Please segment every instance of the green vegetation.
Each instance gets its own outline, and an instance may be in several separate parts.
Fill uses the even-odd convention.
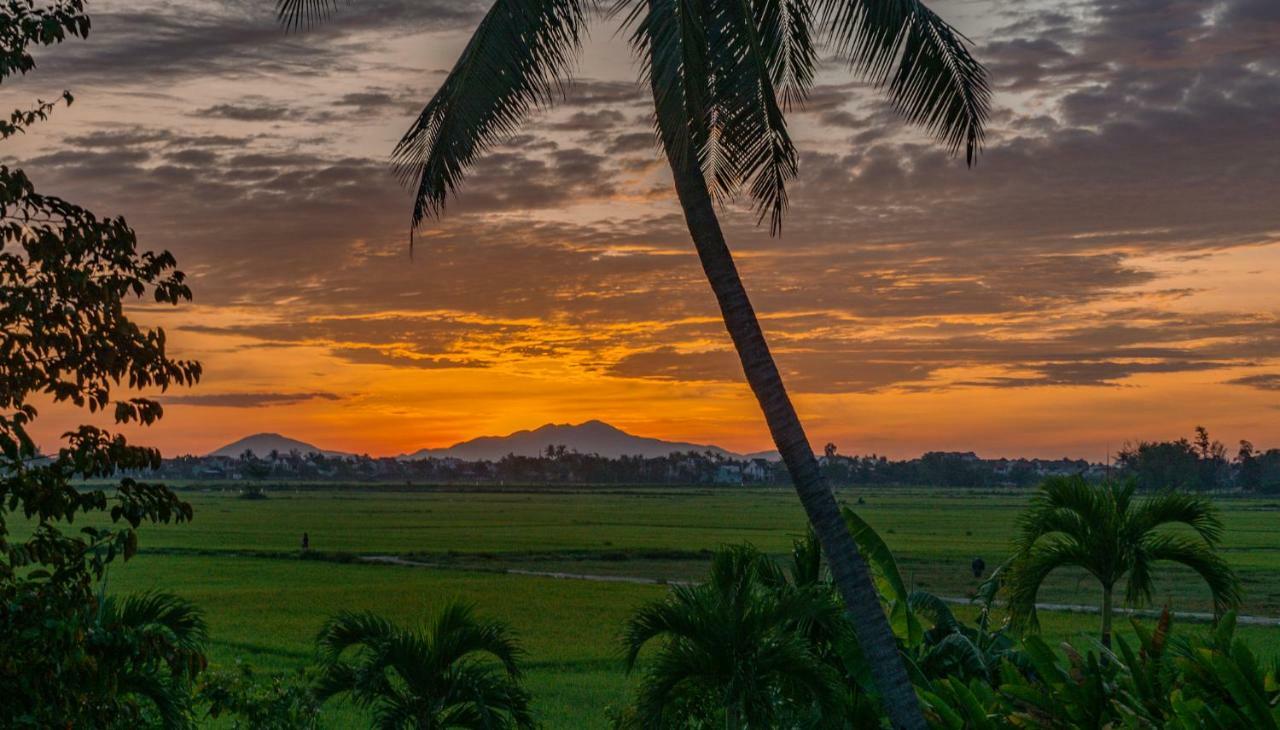
[[[817,580],[804,557],[817,557],[816,543],[810,538],[807,550],[798,548],[790,580],[776,562],[749,546],[732,546],[715,553],[707,580],[692,586],[675,586],[666,598],[641,607],[627,623],[624,635],[627,671],[636,671],[642,649],[652,644],[661,645],[644,665],[637,695],[622,724],[637,728],[721,727],[728,728],[809,726],[827,716],[841,715],[845,694],[838,648],[855,644],[836,594]]]
[[[92,413],[111,413],[115,425],[152,425],[163,413],[155,399],[120,397],[119,390],[191,385],[201,376],[200,364],[168,357],[164,332],[140,327],[125,313],[125,301],[144,298],[160,305],[177,305],[192,298],[172,255],[139,250],[134,231],[120,218],[102,218],[66,200],[42,193],[22,170],[0,164],[0,699],[0,726],[8,728],[67,727],[116,728],[152,720],[180,728],[188,721],[187,683],[203,668],[201,620],[190,606],[168,594],[101,599],[97,583],[115,558],[130,559],[137,551],[137,528],[144,523],[188,521],[192,509],[163,486],[124,478],[112,489],[81,490],[81,481],[159,467],[159,451],[130,444],[123,435],[87,424],[69,431],[55,454],[41,453],[30,434],[41,402],[64,403]],[[90,32],[83,0],[38,5],[22,0],[0,2],[0,82],[35,68],[34,51]],[[58,102],[39,101],[0,120],[0,142],[25,132],[73,97],[65,91]],[[78,530],[72,523],[90,516],[100,517]],[[16,521],[22,534],[10,533]]]
[[[315,636],[326,619],[342,611],[372,611],[402,626],[426,625],[452,600],[468,600],[481,614],[505,621],[518,633],[527,652],[523,667],[535,717],[549,728],[597,728],[607,726],[606,709],[621,712],[641,678],[626,676],[620,635],[628,617],[639,607],[666,596],[666,586],[562,579],[497,572],[515,570],[694,580],[706,576],[712,549],[746,542],[786,562],[794,541],[806,535],[805,520],[788,490],[663,489],[481,492],[449,491],[385,492],[352,487],[342,491],[272,491],[269,501],[244,501],[233,491],[186,491],[197,518],[187,525],[146,527],[139,556],[109,573],[110,589],[123,593],[161,589],[186,597],[204,610],[209,627],[208,658],[214,672],[235,674],[238,660],[255,666],[259,675],[295,671],[316,661]],[[968,567],[973,556],[984,556],[992,566],[1011,553],[1019,516],[1029,505],[1028,493],[904,489],[840,494],[858,512],[891,549],[906,590],[964,599],[979,587]],[[1220,552],[1239,573],[1245,586],[1243,614],[1280,616],[1280,578],[1275,569],[1280,537],[1273,527],[1280,501],[1224,499],[1217,502],[1224,527]],[[1210,592],[1191,572],[1173,568],[1155,574],[1154,603],[1170,602],[1174,610],[1212,611]],[[1054,573],[1041,588],[1041,601],[1097,606],[1097,582],[1079,570]],[[1041,612],[1042,636],[1051,647],[1064,637],[1087,643],[1097,630],[1096,613]],[[1236,635],[1263,657],[1280,656],[1280,629],[1242,624]],[[328,703],[321,712],[321,727],[358,727],[363,716],[354,706]],[[394,555],[439,566],[432,568],[359,562],[359,555]],[[979,605],[951,604],[958,621],[976,622]],[[1184,622],[1179,632],[1190,637],[1208,631],[1204,624]],[[298,547],[302,531],[310,532],[312,551],[305,557]],[[1129,622],[1119,621],[1119,637],[1135,640]],[[1005,618],[997,607],[995,626]]]
[[[1036,605],[1039,588],[1052,572],[1069,566],[1085,570],[1102,585],[1101,638],[1103,645],[1110,648],[1115,585],[1125,580],[1125,604],[1143,606],[1153,599],[1154,573],[1165,562],[1189,567],[1210,588],[1216,616],[1240,605],[1239,581],[1230,566],[1215,552],[1223,529],[1214,506],[1207,498],[1168,491],[1142,499],[1135,498],[1133,484],[1107,483],[1097,486],[1077,478],[1051,478],[1040,488],[1026,513],[1019,518],[1019,533],[1007,580],[1014,623],[1034,629],[1038,626]],[[1171,527],[1185,527],[1191,535],[1174,533]]]
[[[1152,631],[1136,623],[1137,650],[1120,638],[1118,654],[1103,645],[1063,644],[1061,655],[1034,633],[1014,641],[1002,628],[992,632],[985,609],[975,626],[965,626],[931,595],[915,591],[905,609],[890,595],[883,596],[896,617],[895,631],[930,724],[939,728],[1033,728],[1070,730],[1116,728],[1275,728],[1280,720],[1280,662],[1260,662],[1244,642],[1235,638],[1235,614],[1228,614],[1208,636],[1173,637],[1167,609]],[[625,727],[689,729],[709,727],[862,728],[883,726],[872,711],[870,669],[837,605],[836,594],[823,569],[805,559],[818,553],[811,537],[797,545],[793,584],[776,565],[749,548],[733,547],[718,551],[706,581],[673,589],[667,599],[641,608],[630,621],[627,633],[631,662],[638,648],[657,639],[662,645],[648,666],[635,701],[620,724]],[[900,587],[901,579],[875,533],[847,513],[885,583]],[[923,617],[930,621],[927,632],[918,631]]]
[[[445,605],[426,632],[404,629],[371,612],[343,611],[326,622],[317,640],[322,661],[315,687],[319,700],[348,695],[359,707],[369,710],[374,724],[383,728],[534,728],[528,692],[521,686],[520,660],[524,653],[510,628],[501,622],[478,619],[467,604],[456,602]]]

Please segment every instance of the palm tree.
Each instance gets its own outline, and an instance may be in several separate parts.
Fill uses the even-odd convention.
[[[825,554],[862,646],[876,670],[882,696],[895,726],[916,729],[925,724],[873,588],[783,383],[722,232],[713,201],[730,199],[745,190],[760,220],[768,215],[772,233],[779,233],[788,202],[786,186],[798,173],[798,155],[787,130],[786,111],[803,101],[815,78],[819,44],[883,89],[896,109],[956,152],[963,148],[971,165],[980,147],[990,101],[985,69],[970,56],[965,38],[918,0],[614,0],[612,14],[623,18],[653,97],[657,137],[669,163],[687,226],[749,383]],[[443,213],[446,202],[481,154],[517,129],[533,109],[552,106],[566,88],[594,0],[495,0],[459,60],[397,146],[393,157],[402,179],[416,189],[411,228]],[[339,0],[277,0],[280,21],[293,28],[327,16]]]
[[[642,649],[658,639],[662,645],[647,663],[629,724],[647,728],[685,727],[692,723],[720,722],[729,730],[750,727],[786,727],[807,717],[831,719],[839,715],[845,692],[840,675],[821,653],[814,636],[838,637],[849,634],[837,599],[823,584],[791,585],[774,562],[750,546],[733,546],[716,552],[707,581],[696,585],[674,587],[665,599],[640,607],[623,630],[627,671],[635,671]]]
[[[1209,587],[1217,614],[1239,605],[1240,585],[1231,567],[1215,553],[1223,528],[1212,503],[1203,497],[1166,491],[1138,501],[1133,482],[1092,485],[1081,476],[1048,478],[1020,520],[1016,548],[1006,579],[1011,617],[1016,625],[1038,630],[1036,599],[1042,583],[1054,570],[1070,566],[1084,569],[1102,585],[1101,636],[1103,645],[1111,646],[1114,589],[1121,580],[1127,580],[1124,601],[1128,606],[1149,602],[1153,589],[1153,568],[1160,561],[1179,563],[1192,569]],[[1169,531],[1169,526],[1181,526],[1191,531]]]
[[[389,730],[453,728],[534,728],[529,695],[522,687],[518,662],[523,653],[511,630],[502,622],[478,620],[466,604],[449,603],[425,633],[402,628],[372,613],[343,612],[327,621],[317,639],[321,657],[321,673],[317,681],[317,697],[322,701],[346,692],[358,706],[372,710],[375,726]]]
[[[99,690],[116,709],[116,719],[124,723],[142,719],[126,714],[135,708],[148,707],[165,728],[192,727],[190,681],[205,668],[204,645],[208,634],[201,611],[187,600],[168,593],[144,593],[121,597],[101,595],[89,626],[94,657],[85,664],[97,670]]]

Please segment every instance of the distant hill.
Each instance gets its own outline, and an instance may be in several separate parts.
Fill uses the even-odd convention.
[[[483,460],[498,460],[510,453],[520,456],[535,456],[544,454],[548,445],[557,446],[562,445],[573,451],[613,458],[628,456],[661,457],[674,452],[709,451],[737,459],[743,456],[715,446],[669,441],[632,435],[598,419],[579,424],[548,424],[532,430],[523,430],[504,436],[487,436],[464,441],[446,448],[423,449],[399,458],[406,459],[442,458],[451,457],[470,461]]]
[[[350,455],[343,452],[323,450],[311,444],[282,436],[276,433],[259,433],[241,439],[213,451],[208,456],[222,456],[236,458],[247,450],[252,450],[257,457],[267,457],[273,449],[282,454],[287,454],[291,451],[296,450],[304,454],[319,453],[329,457],[338,457]]]

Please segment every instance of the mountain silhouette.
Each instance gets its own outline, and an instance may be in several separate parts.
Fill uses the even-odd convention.
[[[427,448],[399,457],[403,459],[443,458],[449,457],[467,460],[497,460],[509,454],[521,456],[536,456],[544,454],[548,446],[564,446],[571,451],[613,458],[628,456],[661,457],[675,452],[708,451],[729,457],[742,458],[742,456],[716,446],[664,440],[633,435],[599,420],[592,420],[579,424],[547,424],[532,430],[523,430],[504,436],[485,436],[461,442],[445,448]]]
[[[325,450],[311,444],[286,437],[276,433],[259,433],[241,439],[212,451],[208,456],[221,456],[237,458],[248,449],[260,458],[267,457],[273,449],[281,454],[287,454],[291,451],[296,450],[303,454],[318,453],[331,457],[337,457],[350,455],[343,452]]]

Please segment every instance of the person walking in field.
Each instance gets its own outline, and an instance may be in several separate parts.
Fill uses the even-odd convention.
[[[308,533],[304,531],[301,542],[301,548],[304,552],[309,550],[309,537]]]

